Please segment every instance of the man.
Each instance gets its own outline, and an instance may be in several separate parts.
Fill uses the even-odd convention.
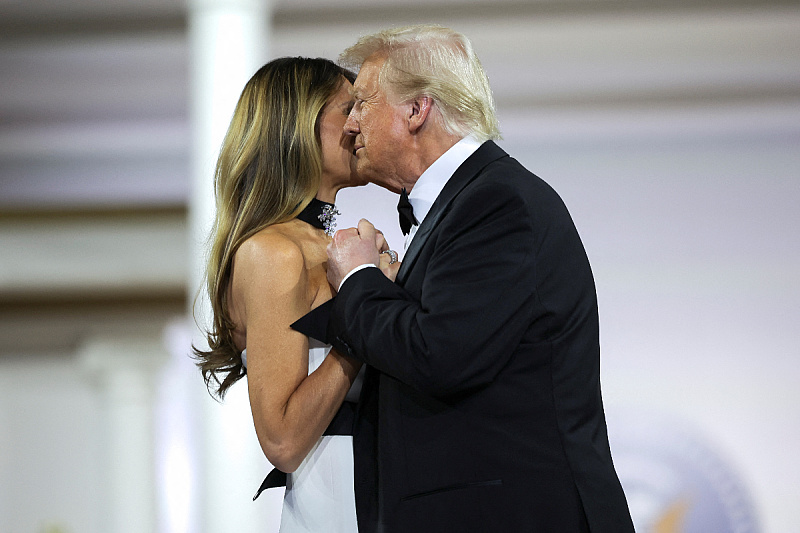
[[[366,36],[343,54],[343,61],[361,67],[354,86],[354,105],[344,129],[354,136],[358,172],[380,185],[407,197],[414,211],[403,224],[411,226],[406,253],[394,283],[378,269],[381,238],[367,221],[336,234],[329,248],[328,280],[340,291],[328,309],[327,336],[334,347],[368,364],[354,434],[356,497],[360,532],[633,532],[626,501],[612,463],[600,393],[598,323],[595,289],[587,257],[567,210],[555,192],[491,141],[499,136],[489,84],[467,38],[439,26],[418,26]]]

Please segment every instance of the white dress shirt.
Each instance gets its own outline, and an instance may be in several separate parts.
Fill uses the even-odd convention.
[[[448,181],[458,168],[462,164],[483,144],[472,135],[468,135],[451,147],[427,168],[418,179],[408,194],[409,201],[413,207],[415,219],[421,225],[435,201]],[[414,224],[406,237],[404,245],[404,253],[408,248],[419,226]],[[360,265],[351,270],[343,279],[339,286],[339,289],[350,276],[361,269],[376,266],[370,263]]]
[[[437,159],[431,166],[426,169],[413,186],[408,195],[409,201],[413,208],[415,217],[420,226],[446,184],[458,168],[483,144],[470,134],[460,140]],[[403,250],[407,250],[419,226],[414,224],[406,238]]]

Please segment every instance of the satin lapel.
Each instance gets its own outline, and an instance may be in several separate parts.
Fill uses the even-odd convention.
[[[492,141],[487,141],[462,163],[448,181],[437,198],[414,236],[410,246],[406,252],[396,278],[398,284],[403,285],[408,274],[429,236],[446,212],[449,205],[465,186],[475,179],[483,168],[490,163],[502,157],[507,156],[506,152]]]

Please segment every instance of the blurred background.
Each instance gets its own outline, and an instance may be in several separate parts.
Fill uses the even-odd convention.
[[[373,0],[367,4],[314,0],[0,0],[0,532],[17,533],[277,532],[282,494],[276,489],[250,501],[269,466],[257,446],[242,381],[222,404],[210,400],[187,353],[200,336],[189,312],[199,287],[210,204],[211,170],[222,133],[243,83],[265,60],[284,55],[335,57],[362,34],[393,25],[438,21],[470,36],[494,88],[503,135],[501,146],[562,193],[583,238],[596,276],[601,316],[603,386],[612,450],[639,532],[798,532],[797,486],[800,481],[800,275],[800,6],[796,1],[688,0]],[[392,195],[372,186],[340,193],[341,228],[364,216],[376,222],[396,248],[402,248]]]

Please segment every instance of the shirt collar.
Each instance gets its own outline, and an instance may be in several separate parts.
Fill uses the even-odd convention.
[[[471,134],[460,140],[443,154],[429,167],[423,173],[416,182],[408,196],[410,202],[413,207],[415,219],[421,224],[447,182],[457,169],[468,158],[483,144]]]

